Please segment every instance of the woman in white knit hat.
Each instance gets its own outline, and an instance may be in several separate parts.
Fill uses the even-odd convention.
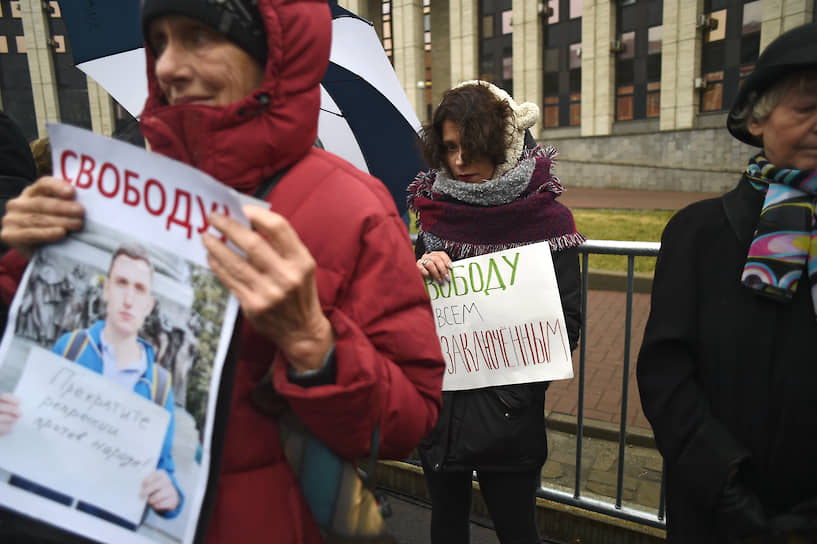
[[[570,210],[555,200],[564,189],[550,171],[556,153],[552,148],[524,147],[525,131],[535,123],[540,112],[532,102],[518,105],[507,93],[487,82],[467,81],[446,92],[429,125],[423,130],[422,147],[426,161],[433,169],[419,174],[409,187],[408,206],[417,214],[419,233],[415,250],[418,270],[423,277],[446,282],[452,261],[459,259],[547,240],[551,247],[571,348],[575,348],[579,340],[581,295],[577,246],[585,240],[577,230]],[[443,407],[437,425],[418,448],[432,501],[431,543],[459,544],[468,542],[472,472],[477,470],[480,487],[501,544],[532,544],[539,541],[535,520],[535,494],[539,486],[541,468],[547,456],[544,410],[546,382],[540,382],[443,393]]]

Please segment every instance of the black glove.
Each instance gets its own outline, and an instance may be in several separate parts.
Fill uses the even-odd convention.
[[[719,542],[751,542],[769,534],[770,528],[765,511],[757,495],[742,484],[737,477],[723,488],[724,489],[715,511],[715,533],[720,538]]]

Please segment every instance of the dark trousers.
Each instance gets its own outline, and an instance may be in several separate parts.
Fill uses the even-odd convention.
[[[536,490],[540,487],[541,467],[534,470],[510,472],[477,471],[481,492],[491,517],[500,544],[534,544],[540,542],[535,521],[535,508]],[[471,503],[472,472],[436,472],[424,465],[424,474],[432,501],[431,544],[468,544]]]

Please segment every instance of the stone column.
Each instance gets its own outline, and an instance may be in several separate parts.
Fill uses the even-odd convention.
[[[451,66],[452,52],[450,26],[450,0],[433,0],[431,4],[431,45],[432,109],[435,109],[440,102],[444,92],[455,84],[452,79]]]
[[[20,0],[20,4],[27,55],[31,77],[31,84],[39,137],[46,136],[46,122],[60,122],[60,114],[55,73],[52,52],[52,48],[49,44],[51,37],[48,26],[48,13],[43,8],[40,0]]]
[[[412,106],[420,119],[424,118],[425,99],[425,68],[423,42],[423,9],[422,0],[392,0],[392,11],[394,67]],[[422,87],[418,86],[420,82],[424,83]]]
[[[538,3],[527,0],[513,0],[512,9],[512,24],[513,78],[514,98],[518,103],[531,102],[538,104],[541,112],[543,93],[543,36],[542,19],[539,14]],[[541,115],[540,120],[531,129],[531,134],[538,137],[541,126]]]
[[[338,5],[352,12],[365,19],[371,20],[369,0],[338,0]]]
[[[382,40],[382,5],[380,0],[338,0],[338,4],[342,7],[352,12],[362,18],[371,22],[378,36]]]
[[[611,133],[615,115],[614,62],[615,58],[610,51],[610,42],[615,36],[615,2],[611,0],[585,0],[583,4],[582,19],[582,89],[581,112],[581,136],[607,135]]]
[[[663,6],[663,24],[661,96],[660,130],[688,129],[694,127],[701,95],[694,89],[694,79],[700,76],[701,66],[702,32],[696,29],[697,15],[703,12],[703,0],[665,0]]]
[[[761,30],[760,51],[762,52],[768,44],[781,34],[790,29],[812,21],[814,14],[813,0],[763,0],[763,19]]]
[[[87,77],[87,86],[92,128],[94,132],[108,136],[112,135],[115,127],[114,112],[112,101],[108,93],[97,83],[91,77]]]
[[[451,46],[451,85],[455,85],[463,81],[474,79],[479,75],[478,61],[479,40],[478,25],[478,7],[477,2],[470,0],[449,0],[449,14]]]

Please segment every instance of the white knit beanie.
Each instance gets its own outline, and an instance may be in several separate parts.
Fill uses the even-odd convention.
[[[536,123],[539,117],[539,108],[535,103],[527,102],[519,104],[505,91],[486,81],[478,80],[469,80],[458,84],[455,88],[471,85],[480,85],[486,87],[499,99],[508,103],[513,113],[512,120],[506,127],[508,135],[508,145],[506,149],[505,162],[497,166],[493,178],[499,177],[516,165],[523,151],[525,131]]]

